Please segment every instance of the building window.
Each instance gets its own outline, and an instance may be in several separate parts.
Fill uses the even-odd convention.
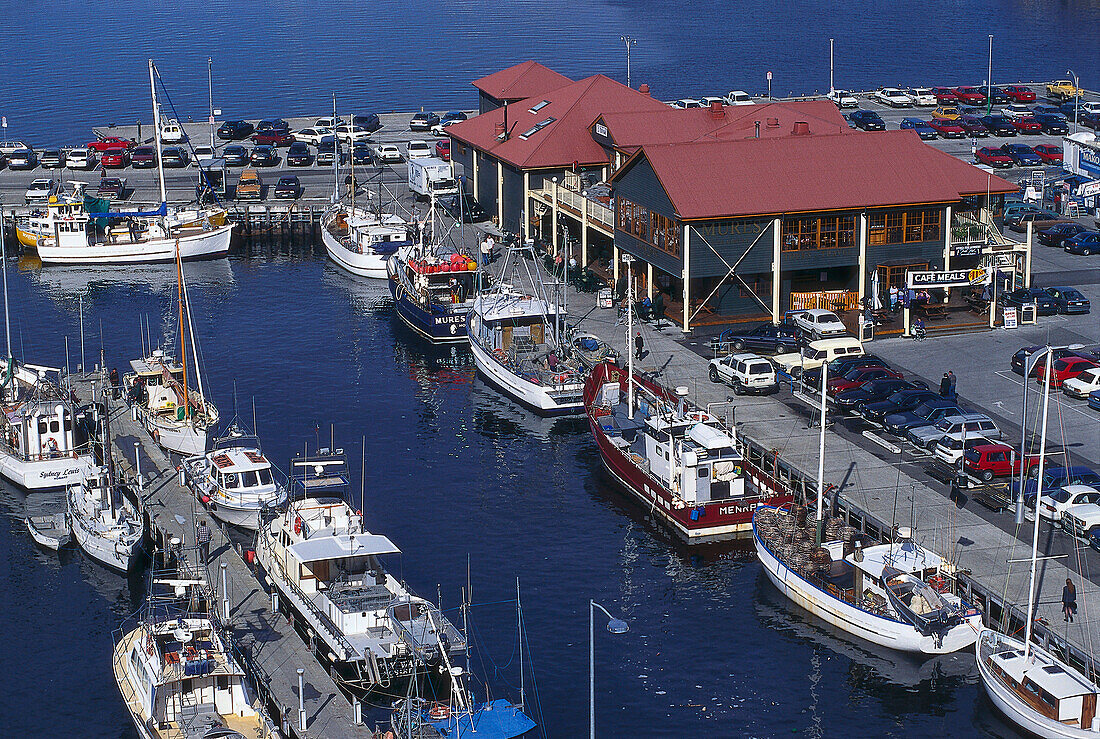
[[[941,213],[939,209],[914,209],[885,213],[877,213],[869,216],[869,244],[874,245],[935,241],[942,238],[942,228]]]
[[[798,251],[824,249],[847,248],[855,245],[855,216],[802,217],[785,219],[783,223],[782,242],[784,251]]]
[[[679,230],[675,221],[635,203],[619,198],[617,202],[618,212],[618,229],[676,258],[680,258],[680,247]]]

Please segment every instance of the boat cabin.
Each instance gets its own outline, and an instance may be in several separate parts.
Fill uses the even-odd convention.
[[[1096,722],[1097,694],[1094,687],[1080,676],[1068,671],[1055,662],[1039,659],[1037,653],[1025,658],[1024,651],[1017,649],[1007,649],[991,653],[987,663],[998,678],[1005,682],[1017,695],[1035,711],[1048,718],[1071,727],[1093,729]]]
[[[469,296],[473,294],[477,272],[477,261],[456,253],[442,257],[429,257],[422,259],[410,259],[405,266],[407,279],[423,303],[425,296],[432,304],[459,304],[467,302]]]
[[[361,254],[371,252],[382,254],[392,254],[402,247],[412,244],[408,224],[398,216],[390,214],[382,216],[381,221],[373,214],[364,214],[357,209],[349,215],[343,211],[337,213],[331,222],[329,228],[333,235],[350,251]]]
[[[70,457],[76,457],[85,440],[74,422],[73,413],[69,405],[57,399],[43,399],[24,403],[5,413],[3,421],[4,429],[3,440],[14,455],[25,461],[37,461]]]
[[[236,497],[268,497],[275,493],[277,488],[270,463],[258,448],[250,448],[243,445],[213,451],[209,456],[210,465],[207,473],[210,479],[219,489]]]

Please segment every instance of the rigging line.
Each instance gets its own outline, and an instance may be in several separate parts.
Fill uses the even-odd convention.
[[[538,719],[538,724],[540,729],[540,733],[545,738],[545,720],[541,702],[541,697],[538,690],[534,664],[525,627],[521,633],[524,644],[527,650],[531,679],[532,691],[535,697]]]

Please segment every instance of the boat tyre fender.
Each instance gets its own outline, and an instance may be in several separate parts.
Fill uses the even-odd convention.
[[[300,535],[302,530],[302,520],[300,516],[296,516],[294,522],[294,532],[296,535]]]
[[[148,655],[153,656],[155,653],[155,643],[152,634],[146,634],[146,651]]]
[[[154,441],[159,444],[160,442],[160,437],[159,430],[154,428],[151,432],[151,436]]]

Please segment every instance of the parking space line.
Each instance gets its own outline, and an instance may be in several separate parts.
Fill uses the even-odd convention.
[[[1087,410],[1087,405],[1083,408],[1071,400],[1061,390],[1051,391],[1055,398],[1056,407],[1074,412],[1083,417],[1091,420],[1095,419],[1095,415]],[[1009,370],[1003,370],[993,373],[1022,387],[1024,386],[1024,380],[1014,373]],[[1003,407],[999,409],[1009,412],[1007,408]],[[1041,385],[1036,390],[1041,391]]]

